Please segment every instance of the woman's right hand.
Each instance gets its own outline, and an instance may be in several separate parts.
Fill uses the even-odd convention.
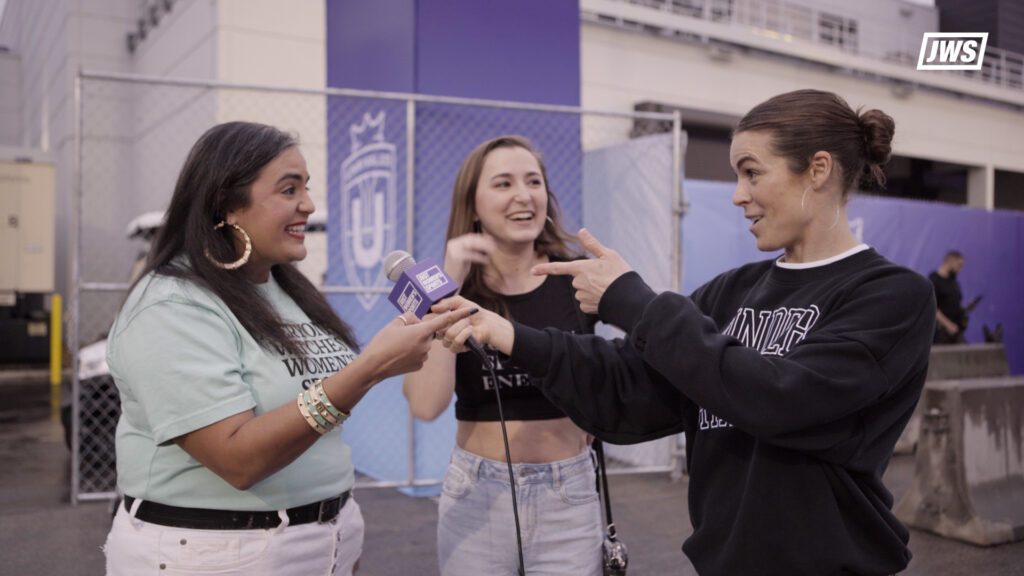
[[[381,380],[393,376],[419,370],[427,358],[435,333],[443,333],[452,325],[472,314],[472,307],[466,307],[461,309],[441,314],[431,315],[421,321],[412,313],[403,313],[387,324],[373,337],[360,354],[370,360],[374,370],[375,380]]]
[[[444,265],[445,271],[457,282],[461,285],[468,275],[472,264],[487,265],[490,260],[490,256],[496,249],[495,241],[491,236],[480,233],[468,233],[449,240],[446,246]]]

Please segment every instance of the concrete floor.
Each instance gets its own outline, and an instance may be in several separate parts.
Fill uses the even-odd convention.
[[[74,507],[69,504],[69,457],[60,423],[50,422],[45,404],[24,402],[24,398],[39,397],[37,388],[30,389],[0,382],[0,575],[98,575],[103,573],[102,547],[109,524],[110,515],[108,502],[87,502]],[[697,574],[680,550],[681,542],[691,533],[685,504],[687,481],[671,482],[667,474],[611,476],[610,481],[615,517],[620,534],[630,549],[630,575],[693,575]],[[365,516],[367,532],[359,576],[437,575],[434,530],[438,514],[433,499],[408,497],[392,489],[362,489],[355,493]],[[910,544],[914,557],[904,576],[1024,576],[1024,542],[981,548],[913,530]],[[885,478],[897,499],[904,493],[913,475],[913,457],[896,456]]]

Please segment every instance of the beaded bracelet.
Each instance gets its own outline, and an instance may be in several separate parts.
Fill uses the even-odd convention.
[[[297,401],[298,409],[306,421],[318,434],[322,435],[327,433],[330,429],[320,425],[318,421],[314,419],[304,398],[305,392],[298,394]]]

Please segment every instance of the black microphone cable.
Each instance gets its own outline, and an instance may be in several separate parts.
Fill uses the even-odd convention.
[[[505,420],[502,407],[498,381],[494,365],[483,348],[471,336],[465,343],[466,347],[477,356],[481,363],[483,369],[489,371],[494,387],[505,452],[509,473],[514,517],[515,523],[520,576],[525,576],[525,567],[517,500],[517,491],[512,464]],[[403,273],[416,264],[415,260],[407,251],[395,250],[385,256],[382,263],[383,270],[388,279],[397,283]],[[441,274],[448,278],[442,269]],[[402,305],[396,304],[402,310]]]
[[[519,576],[525,576],[525,568],[517,501],[517,489],[515,481],[509,446],[505,421],[503,414],[499,384],[496,374],[493,362],[488,361],[482,364],[488,369],[494,386],[500,423],[501,427],[510,481],[513,510],[516,532],[517,545],[519,564]]]

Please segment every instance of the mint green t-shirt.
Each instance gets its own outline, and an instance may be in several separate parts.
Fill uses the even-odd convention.
[[[306,354],[304,358],[260,347],[222,300],[213,293],[186,280],[150,273],[135,286],[120,312],[108,339],[107,361],[120,394],[122,410],[116,433],[118,485],[125,495],[176,506],[228,510],[279,510],[337,496],[355,483],[350,448],[343,442],[339,428],[324,435],[292,463],[245,491],[237,490],[172,442],[174,438],[251,409],[257,416],[285,404],[295,405],[297,395],[316,380],[344,368],[356,355],[338,338],[315,325],[272,278],[258,289],[277,311]]]

